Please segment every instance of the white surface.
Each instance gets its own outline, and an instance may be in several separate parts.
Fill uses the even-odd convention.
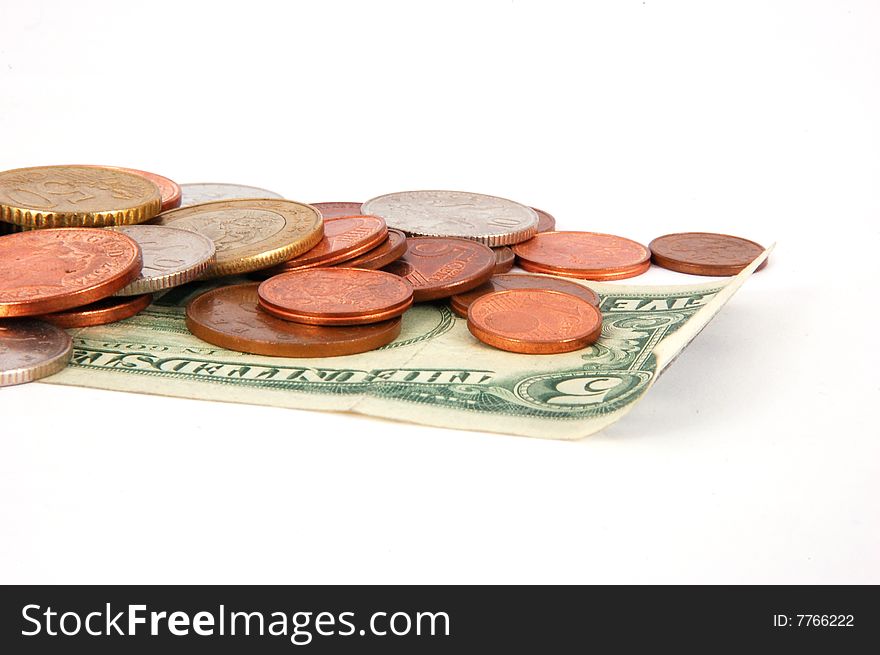
[[[36,384],[0,390],[0,582],[880,582],[878,391],[876,264],[880,202],[880,8],[877,2],[575,3],[263,3],[128,3],[4,2],[0,7],[0,169],[52,163],[108,163],[155,171],[182,182],[209,180],[262,186],[303,201],[359,200],[406,188],[457,188],[504,196],[549,210],[563,228],[613,232],[646,242],[663,233],[685,230],[728,232],[779,245],[769,267],[750,280],[629,416],[600,435],[573,444],[433,429],[357,417],[151,397]],[[641,281],[694,280],[659,270]]]

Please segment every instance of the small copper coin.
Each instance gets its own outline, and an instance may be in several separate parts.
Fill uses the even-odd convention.
[[[487,344],[500,349],[525,354],[554,354],[574,351],[593,343],[601,334],[602,315],[596,307],[583,299],[563,292],[540,289],[513,289],[490,293],[472,302],[468,312],[468,328],[475,337]]]
[[[540,275],[518,274],[494,275],[488,282],[470,291],[453,296],[450,300],[451,309],[458,315],[466,319],[469,307],[477,298],[496,291],[512,289],[545,289],[563,292],[582,298],[591,304],[598,307],[600,302],[598,295],[591,289],[576,282],[555,277]]]
[[[145,295],[106,298],[82,307],[71,309],[56,313],[43,315],[38,318],[64,328],[74,328],[109,324],[132,317],[148,307],[152,300],[152,294],[143,294]]]
[[[407,239],[407,249],[403,256],[383,269],[406,279],[414,288],[414,302],[420,302],[448,297],[471,289],[487,281],[493,274],[496,262],[495,254],[491,248],[480,243],[466,239],[447,237],[412,237]]]
[[[333,218],[355,216],[362,215],[361,208],[361,203],[355,202],[324,202],[320,203],[312,203],[311,206],[317,209],[321,215],[325,220]]]
[[[383,219],[375,216],[352,216],[324,220],[324,237],[314,248],[278,266],[275,270],[280,271],[330,265],[344,261],[369,251],[381,243],[387,236],[387,228]]]
[[[260,307],[258,302],[257,283],[219,287],[192,300],[186,308],[186,324],[189,330],[200,339],[229,350],[273,356],[311,358],[347,355],[373,350],[393,341],[400,333],[401,319],[397,318],[369,325],[328,327],[299,324],[274,317]]]
[[[646,271],[650,265],[650,251],[644,246],[634,241],[617,236],[598,233],[561,231],[541,233],[529,240],[513,247],[520,267],[532,272],[595,280],[612,280],[633,277]]]
[[[542,210],[533,207],[532,209],[538,214],[538,223],[537,232],[540,233],[554,231],[556,230],[556,219],[550,214]]]
[[[263,282],[258,288],[259,302],[263,309],[277,317],[294,322],[318,325],[357,325],[374,323],[401,316],[412,304],[412,286],[405,280],[390,273],[372,270],[341,268],[317,268],[289,272],[275,276]]]
[[[665,235],[654,239],[649,245],[654,263],[668,269],[688,274],[710,276],[732,276],[740,272],[765,250],[761,245],[749,240],[724,234],[691,232]],[[766,265],[766,260],[758,267],[758,271]]]
[[[113,294],[140,276],[142,263],[141,251],[136,241],[121,233],[109,230],[85,228],[38,229],[0,237],[0,317],[31,316],[57,312],[91,303]]]
[[[502,247],[492,248],[496,256],[496,264],[493,273],[495,275],[506,273],[512,269],[515,261],[515,255],[512,249],[506,245]]]
[[[336,266],[377,270],[400,258],[405,252],[407,247],[405,234],[401,231],[389,228],[386,239],[383,243],[362,255],[340,263]]]
[[[172,180],[163,176],[157,174],[130,168],[111,166],[113,167],[102,167],[115,169],[141,176],[153,182],[159,189],[161,197],[161,212],[178,207],[181,203],[182,193],[180,186]],[[101,168],[102,166],[90,165],[88,167]]]

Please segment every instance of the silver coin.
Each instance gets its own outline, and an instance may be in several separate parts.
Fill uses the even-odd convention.
[[[389,228],[395,228],[413,236],[456,237],[471,239],[492,247],[514,244],[529,239],[537,233],[538,214],[531,208],[506,199],[469,192],[428,190],[392,193],[374,198],[362,204],[361,213],[383,217]]]
[[[237,199],[264,198],[283,199],[282,195],[268,190],[252,186],[220,183],[194,183],[180,185],[182,196],[180,207],[184,207],[218,200]]]
[[[161,225],[142,225],[111,227],[135,240],[141,248],[143,265],[140,277],[115,294],[117,296],[126,296],[146,294],[178,286],[196,279],[208,270],[215,260],[215,244],[209,237],[190,231]]]
[[[61,370],[67,365],[72,353],[72,340],[66,331],[49,323],[34,319],[0,319],[0,387],[25,383],[51,375]]]

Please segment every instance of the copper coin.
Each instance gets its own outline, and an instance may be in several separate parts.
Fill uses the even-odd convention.
[[[324,202],[320,203],[312,203],[311,206],[317,209],[321,215],[325,220],[333,218],[355,216],[362,215],[361,208],[361,203],[355,202]]]
[[[38,318],[64,328],[74,328],[108,324],[123,320],[134,316],[151,304],[153,294],[144,294],[138,296],[112,297],[103,299],[90,304],[56,313],[43,315]]]
[[[583,299],[563,292],[541,289],[513,289],[490,293],[472,302],[468,312],[468,328],[475,337],[487,344],[500,349],[525,354],[549,354],[569,352],[582,348],[596,341],[601,333],[602,315],[596,307]]]
[[[140,170],[122,167],[105,167],[94,165],[88,165],[89,167],[100,168],[111,168],[138,175],[147,179],[154,183],[159,188],[161,199],[161,212],[178,207],[181,203],[182,193],[180,186],[170,179],[160,175]]]
[[[387,239],[378,246],[360,256],[341,262],[336,266],[377,270],[400,258],[407,249],[406,236],[402,231],[388,228]]]
[[[274,269],[280,272],[287,270],[330,265],[346,260],[367,252],[381,243],[387,237],[387,228],[383,219],[375,216],[352,216],[324,220],[324,237],[316,246],[303,254],[285,262]]]
[[[695,275],[714,276],[732,276],[740,272],[765,250],[761,245],[747,239],[723,234],[691,232],[665,235],[654,239],[650,244],[653,262],[658,265],[671,270]],[[758,271],[766,265],[766,260],[758,267]]]
[[[200,339],[229,350],[272,356],[313,358],[347,355],[373,350],[393,341],[400,333],[401,319],[397,318],[369,325],[328,327],[299,324],[277,318],[264,311],[258,303],[257,283],[221,287],[205,293],[190,302],[186,310],[186,324],[189,330]]]
[[[354,325],[374,323],[400,316],[412,305],[412,287],[407,281],[393,274],[374,270],[339,268],[317,268],[289,272],[275,276],[263,282],[258,288],[259,302],[263,309],[280,318],[294,322],[318,325]]]
[[[383,269],[405,278],[414,288],[414,302],[420,302],[448,297],[471,289],[485,282],[492,276],[496,262],[495,253],[487,246],[471,240],[449,237],[412,237],[407,239],[407,249],[402,257]]]
[[[595,280],[611,280],[633,277],[646,271],[650,265],[650,251],[644,246],[632,240],[612,235],[598,233],[561,231],[541,233],[529,240],[513,247],[518,263],[523,269],[533,272]]]
[[[510,247],[505,246],[493,248],[496,256],[496,263],[492,274],[496,275],[509,272],[513,267],[515,260],[515,255],[513,251]]]
[[[556,230],[556,220],[551,214],[537,208],[531,207],[538,214],[538,223],[537,232],[540,233],[554,231]]]
[[[486,283],[470,291],[453,296],[450,300],[451,309],[458,315],[466,319],[469,306],[478,298],[492,292],[511,289],[545,289],[563,292],[582,298],[591,304],[598,307],[600,303],[600,298],[593,290],[576,282],[555,277],[540,275],[518,274],[508,274],[506,275],[495,275]]]
[[[109,230],[86,228],[63,228],[36,230],[8,235],[0,238],[0,317],[30,316],[56,312],[90,303],[113,294],[139,277],[142,264],[141,251],[136,242],[124,234]]]

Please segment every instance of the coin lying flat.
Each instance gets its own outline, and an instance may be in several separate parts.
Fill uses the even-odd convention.
[[[319,266],[325,266],[345,261],[368,251],[380,244],[387,237],[387,228],[383,219],[375,216],[352,216],[324,220],[324,238],[315,246],[306,252],[285,262],[278,267],[278,271],[289,270]]]
[[[420,302],[448,297],[471,289],[487,281],[493,274],[496,261],[495,254],[488,246],[464,239],[431,237],[415,237],[407,239],[407,249],[403,256],[383,269],[406,279],[414,288],[414,302]]]
[[[536,233],[538,217],[534,210],[518,203],[501,198],[476,193],[453,191],[410,191],[384,195],[369,200],[362,205],[362,213],[381,216],[390,227],[398,229],[411,236],[457,237],[470,239],[492,247],[518,243],[530,238]]]
[[[224,275],[244,273],[270,267],[303,253],[315,246],[323,237],[323,222],[318,212],[308,205],[288,200],[256,199],[242,199],[204,203],[189,207],[184,207],[161,214],[153,223],[197,232],[211,239],[216,247],[216,260],[203,277],[216,277]]]
[[[413,289],[410,284],[398,276],[381,271],[343,268],[320,268],[294,271],[275,276],[265,281],[258,287],[259,303],[269,313],[286,320],[315,325],[357,325],[374,323],[401,316],[412,304]]]
[[[520,268],[533,272],[595,280],[611,280],[633,277],[646,271],[650,265],[650,250],[635,241],[612,235],[588,232],[545,232],[537,235],[528,241],[513,247]]]
[[[450,298],[450,306],[457,315],[466,318],[469,306],[478,298],[494,291],[513,289],[545,289],[558,291],[579,297],[593,305],[598,307],[600,302],[598,295],[591,289],[576,282],[544,275],[516,274],[505,274],[503,275],[495,275],[486,283],[476,288]]]
[[[151,293],[138,296],[129,296],[123,297],[115,296],[103,299],[87,305],[55,313],[42,315],[38,318],[63,328],[74,328],[101,325],[117,322],[131,317],[148,307],[152,300]]]
[[[141,248],[143,262],[140,277],[116,293],[117,296],[129,296],[150,293],[178,286],[198,278],[215,262],[215,249],[214,242],[206,236],[190,231],[162,225],[136,225],[111,228],[132,238]]]
[[[496,264],[494,270],[495,275],[509,272],[513,267],[515,260],[515,255],[512,249],[506,245],[502,247],[492,248],[496,256]]]
[[[538,214],[538,221],[537,232],[540,233],[552,231],[556,231],[556,220],[552,215],[545,211],[533,207],[532,209]]]
[[[160,190],[153,182],[140,175],[113,168],[89,166],[45,166],[10,170],[0,173],[0,220],[27,228],[78,227],[98,227],[111,225],[141,223],[158,214],[161,206]]]
[[[25,383],[51,375],[61,370],[67,365],[72,353],[72,339],[63,329],[37,319],[10,319],[0,321],[0,387]]]
[[[272,356],[316,358],[346,355],[373,350],[393,341],[400,333],[401,319],[397,318],[369,325],[329,327],[299,324],[274,317],[260,307],[258,302],[257,283],[220,287],[199,296],[189,303],[186,310],[186,323],[189,330],[200,339],[229,350]]]
[[[161,199],[161,207],[160,211],[166,211],[178,207],[181,201],[181,189],[178,184],[166,177],[157,174],[130,168],[110,166],[105,167],[89,165],[92,168],[109,168],[122,171],[141,176],[151,181],[159,188]]]
[[[323,202],[321,203],[311,203],[311,205],[317,209],[325,220],[333,218],[362,215],[360,202]]]
[[[740,272],[765,250],[761,245],[747,239],[723,234],[690,232],[665,235],[654,239],[650,244],[653,262],[658,265],[671,270],[695,275],[716,276],[732,276]],[[766,265],[766,259],[759,268]]]
[[[487,294],[474,301],[468,311],[468,328],[475,337],[487,344],[500,349],[525,354],[548,354],[570,352],[584,347],[595,341],[601,333],[602,315],[596,307],[583,299],[563,292],[540,289],[513,289]]]
[[[221,183],[191,183],[180,185],[182,196],[180,206],[185,207],[208,202],[212,202],[221,200],[265,198],[282,199],[283,196],[275,192],[252,186]]]
[[[140,272],[142,260],[139,246],[130,237],[114,231],[83,228],[33,230],[0,237],[0,317],[32,316],[60,311],[90,303],[113,294],[137,278]]]
[[[386,240],[379,245],[365,253],[352,259],[341,262],[336,266],[351,268],[359,268],[377,270],[396,260],[404,254],[407,248],[406,235],[398,230],[388,229]]]

